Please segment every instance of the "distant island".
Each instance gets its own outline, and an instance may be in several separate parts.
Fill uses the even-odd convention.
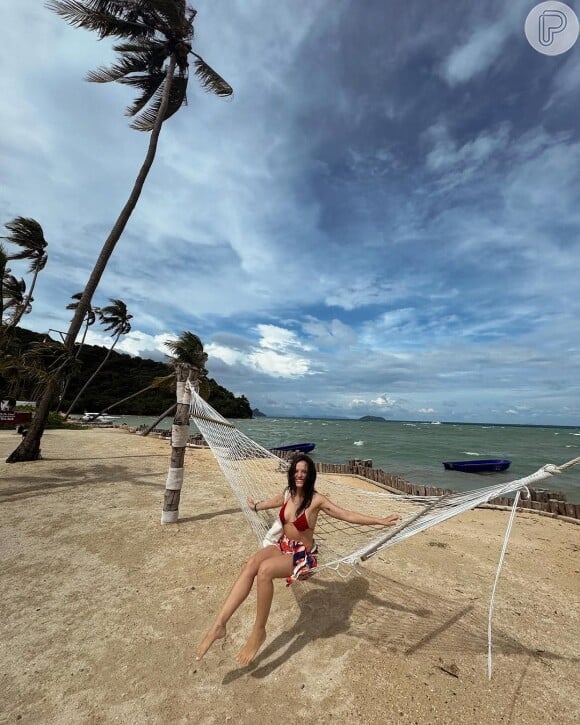
[[[375,422],[386,422],[386,419],[380,416],[376,416],[369,415],[359,418],[359,420],[362,421],[368,422],[366,421]]]
[[[257,408],[253,408],[255,409],[252,409],[252,417],[255,418],[263,418],[267,417],[266,415]]]

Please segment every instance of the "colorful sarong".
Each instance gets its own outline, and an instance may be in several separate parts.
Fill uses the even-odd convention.
[[[285,534],[279,541],[278,545],[282,553],[292,555],[294,568],[291,576],[286,579],[287,586],[291,585],[294,581],[307,579],[314,574],[318,563],[317,558],[318,548],[315,542],[310,550],[303,542],[289,539]]]

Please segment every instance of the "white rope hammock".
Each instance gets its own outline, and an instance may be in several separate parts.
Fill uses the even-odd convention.
[[[372,483],[361,480],[354,484],[347,484],[328,474],[318,473],[316,489],[344,508],[375,516],[385,516],[398,512],[402,521],[394,528],[350,524],[320,513],[316,529],[316,541],[319,549],[317,573],[329,568],[345,575],[351,572],[358,562],[367,560],[375,554],[420,532],[498,497],[515,494],[514,501],[495,580],[489,614],[489,636],[488,669],[491,677],[491,618],[495,591],[515,513],[521,492],[529,496],[528,486],[560,472],[580,462],[579,457],[559,467],[550,463],[527,477],[466,492],[449,493],[439,497],[415,496],[378,491]],[[256,513],[248,506],[247,499],[258,500],[269,498],[281,492],[287,485],[288,464],[241,432],[192,390],[191,416],[209,446],[233,491],[248,522],[258,541],[262,542],[278,515],[277,511],[261,511]]]

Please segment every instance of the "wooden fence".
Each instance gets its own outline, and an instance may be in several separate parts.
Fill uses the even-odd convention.
[[[315,461],[317,471],[321,473],[330,473],[354,475],[362,477],[391,492],[408,494],[418,496],[441,496],[447,493],[454,493],[451,489],[419,485],[411,483],[397,476],[372,467],[372,460],[364,459],[351,459],[345,464],[332,464]],[[568,502],[564,493],[550,490],[529,488],[531,498],[521,499],[517,510],[529,510],[548,516],[561,518],[580,524],[580,504]],[[512,506],[514,500],[507,497],[498,497],[481,506],[489,508],[503,508]],[[202,446],[207,445],[202,436],[197,434],[189,437],[189,445]],[[295,455],[293,451],[271,451],[282,459],[288,461]],[[157,429],[152,432],[162,437],[169,437],[171,433],[167,430]]]
[[[334,464],[315,462],[316,467],[318,472],[356,475],[373,482],[379,486],[395,493],[401,493],[419,496],[441,496],[447,493],[454,493],[451,489],[419,485],[411,483],[398,476],[387,473],[380,469],[373,468],[371,460],[352,459],[345,464]],[[521,499],[517,510],[527,509],[531,511],[542,512],[553,517],[564,517],[580,523],[580,504],[568,502],[564,493],[550,490],[529,488],[530,499]],[[497,497],[481,507],[511,507],[514,501],[508,497]],[[286,460],[290,460],[294,454],[290,452],[275,451],[276,455]]]

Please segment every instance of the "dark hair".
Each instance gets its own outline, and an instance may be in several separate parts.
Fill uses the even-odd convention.
[[[313,460],[306,454],[298,453],[292,460],[287,474],[288,478],[288,489],[293,496],[297,490],[294,478],[296,469],[298,463],[304,461],[307,465],[307,473],[304,485],[304,496],[303,501],[296,513],[297,518],[310,504],[315,492],[315,483],[317,475],[316,468]]]

